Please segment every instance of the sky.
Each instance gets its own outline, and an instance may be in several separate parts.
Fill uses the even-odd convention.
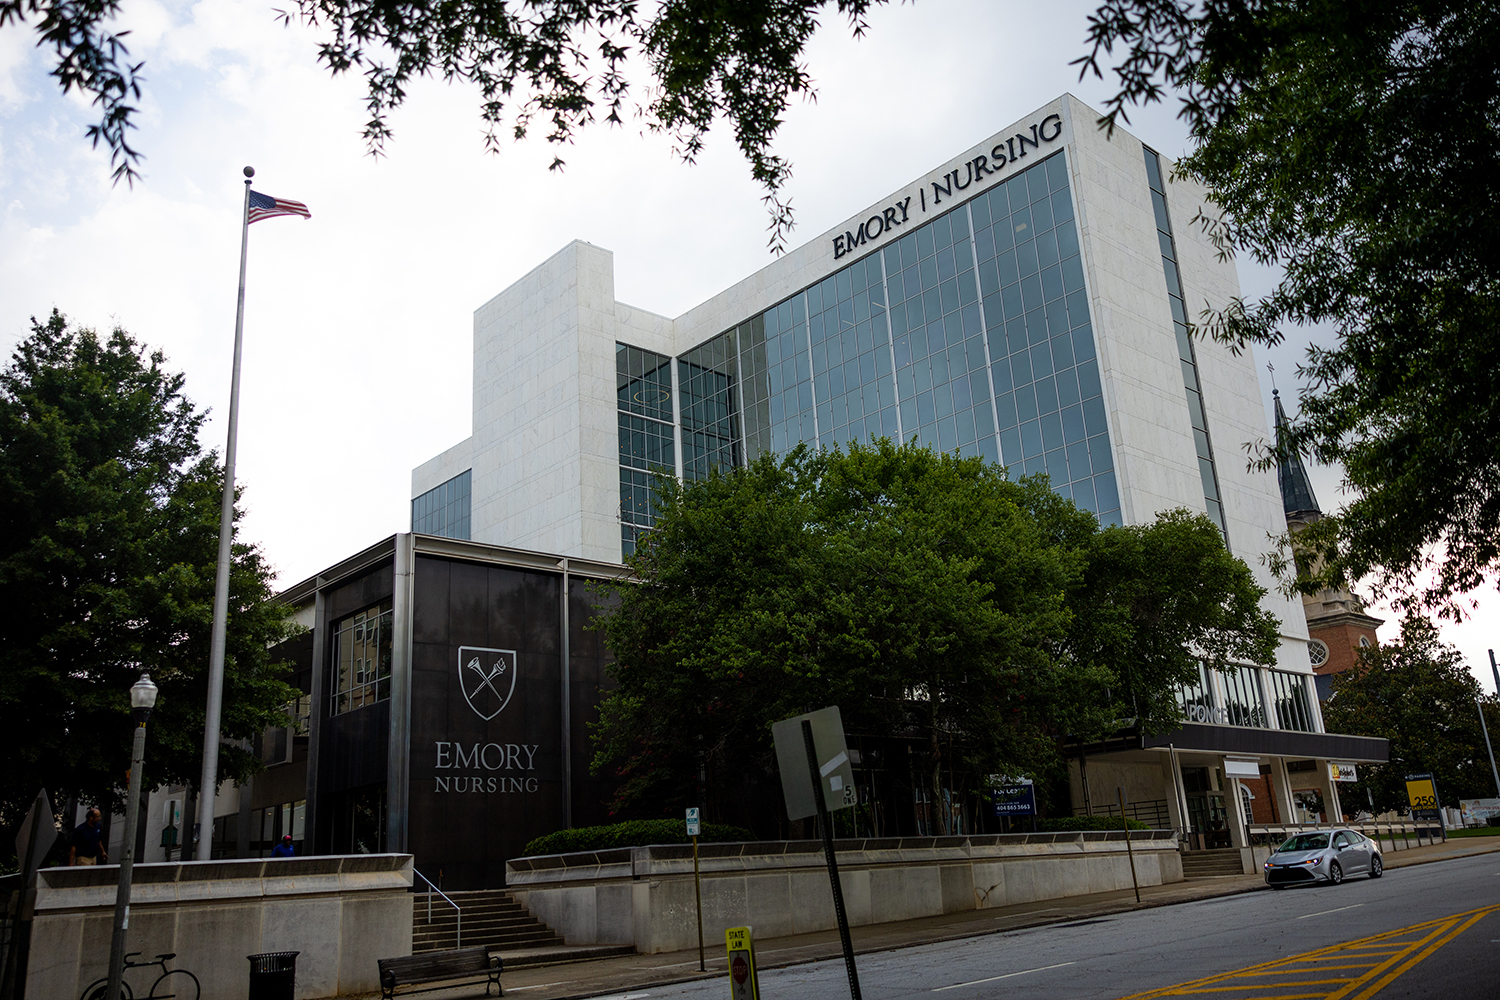
[[[420,80],[390,122],[396,134],[381,158],[370,157],[359,132],[365,117],[359,78],[333,78],[316,63],[317,32],[276,20],[276,0],[123,0],[120,21],[147,83],[133,143],[147,155],[140,183],[113,186],[106,152],[90,148],[83,131],[94,119],[85,99],[60,94],[29,28],[0,28],[0,351],[6,356],[52,308],[102,332],[118,324],[168,356],[194,402],[212,411],[204,442],[222,451],[233,339],[244,165],[256,169],[255,191],[306,202],[313,219],[270,219],[251,227],[237,479],[245,487],[243,537],[260,544],[286,587],[394,532],[409,530],[410,469],[469,435],[473,311],[575,237],[614,251],[617,298],[657,313],[674,316],[770,262],[761,195],[725,128],[716,128],[694,166],[680,162],[670,141],[629,116],[622,127],[596,126],[563,150],[565,170],[546,169],[557,149],[538,136],[486,154],[475,88]],[[831,12],[806,51],[817,100],[792,106],[775,145],[795,166],[787,192],[797,213],[795,246],[1066,90],[1097,109],[1113,91],[1110,80],[1079,79],[1089,1],[922,0],[877,9],[862,40]],[[1500,647],[1500,627],[1482,620],[1500,601],[1487,587],[1475,619],[1442,628],[1491,690],[1486,648]],[[1171,158],[1187,151],[1188,138],[1172,104],[1132,110],[1129,131]],[[1274,366],[1284,401],[1295,400],[1295,368],[1314,330],[1255,357]],[[1341,504],[1339,470],[1313,468],[1313,485],[1325,511]],[[1252,297],[1273,287],[1275,274],[1241,261],[1242,289]],[[1271,386],[1262,377],[1268,424]]]

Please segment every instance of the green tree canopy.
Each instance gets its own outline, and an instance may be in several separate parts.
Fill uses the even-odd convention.
[[[603,701],[594,768],[622,778],[619,806],[689,800],[701,780],[712,803],[730,769],[769,768],[773,721],[836,703],[850,733],[907,735],[925,746],[924,768],[937,802],[945,771],[960,786],[985,774],[1055,774],[1060,736],[1098,737],[1135,714],[1143,725],[1165,730],[1182,719],[1176,686],[1197,680],[1197,659],[1179,646],[1190,642],[1209,658],[1269,661],[1276,625],[1255,603],[1263,594],[1206,518],[1177,513],[1146,529],[1099,528],[1095,517],[1052,493],[1042,476],[1012,483],[996,465],[884,442],[813,454],[803,445],[781,460],[764,454],[748,467],[684,486],[660,477],[657,524],[631,559],[637,581],[617,587],[618,603],[602,620],[618,687]],[[1172,599],[1169,589],[1192,591],[1190,598]]]
[[[1152,524],[1109,528],[1089,535],[1084,548],[1087,568],[1068,598],[1075,617],[1070,642],[1074,656],[1112,668],[1120,703],[1147,733],[1160,733],[1181,721],[1180,687],[1200,683],[1200,664],[1222,672],[1235,672],[1238,663],[1274,664],[1280,622],[1257,603],[1267,592],[1256,583],[1248,567],[1225,548],[1220,532],[1205,515],[1178,510],[1165,512]]]
[[[23,341],[0,378],[0,576],[0,602],[6,609],[0,635],[0,727],[8,734],[8,765],[0,776],[0,825],[10,829],[42,786],[55,797],[76,795],[109,808],[120,808],[133,732],[127,689],[147,670],[161,690],[148,735],[144,788],[166,783],[195,783],[199,779],[222,477],[214,454],[203,452],[197,438],[205,417],[182,395],[183,375],[167,371],[161,352],[149,353],[121,328],[102,338],[54,313]],[[284,611],[270,601],[271,574],[256,547],[236,544],[232,569],[223,717],[220,777],[243,780],[257,765],[249,753],[233,744],[284,720],[284,705],[295,696],[267,649],[291,633]]]
[[[1390,763],[1360,766],[1360,781],[1345,798],[1350,811],[1365,804],[1367,791],[1378,811],[1408,809],[1404,778],[1407,773],[1432,772],[1442,804],[1455,808],[1460,798],[1493,797],[1496,791],[1480,723],[1477,699],[1482,705],[1492,738],[1500,735],[1500,704],[1494,697],[1481,697],[1481,688],[1455,648],[1440,641],[1436,627],[1429,620],[1413,616],[1403,621],[1398,641],[1361,650],[1358,665],[1334,678],[1332,698],[1322,707],[1328,731],[1386,738],[1390,743]]]
[[[1327,519],[1300,536],[1303,592],[1370,576],[1378,592],[1398,597],[1403,607],[1459,612],[1451,601],[1500,569],[1500,323],[1500,79],[1500,7],[1447,0],[1333,0],[1182,3],[1178,0],[1108,0],[1090,22],[1094,48],[1084,67],[1096,71],[1117,46],[1125,51],[1115,68],[1121,87],[1106,121],[1123,120],[1128,104],[1178,97],[1196,147],[1176,168],[1206,185],[1223,218],[1201,220],[1223,250],[1284,268],[1284,277],[1266,298],[1203,313],[1201,328],[1236,347],[1282,342],[1300,324],[1328,323],[1338,331],[1337,346],[1307,351],[1300,415],[1278,446],[1343,468],[1356,497],[1339,517]],[[1278,456],[1266,451],[1257,458],[1267,468]]]

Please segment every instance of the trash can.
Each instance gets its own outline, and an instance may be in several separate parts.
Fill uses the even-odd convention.
[[[296,961],[299,951],[290,951],[258,954],[247,956],[250,963],[249,1000],[293,1000],[294,994]]]

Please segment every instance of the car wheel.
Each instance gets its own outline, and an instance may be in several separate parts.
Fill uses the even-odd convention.
[[[1379,855],[1375,855],[1371,858],[1369,875],[1372,879],[1379,878],[1383,875],[1383,861]]]
[[[1331,883],[1335,885],[1340,884],[1343,880],[1344,874],[1340,865],[1337,861],[1331,861],[1329,867],[1329,879]]]

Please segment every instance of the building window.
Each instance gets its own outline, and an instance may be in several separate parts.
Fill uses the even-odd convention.
[[[1315,639],[1310,639],[1308,643],[1308,648],[1309,658],[1312,666],[1316,667],[1321,665],[1327,661],[1329,654],[1328,647],[1322,641]]]
[[[657,472],[676,473],[676,456],[673,425],[671,358],[622,344],[616,344],[618,429],[620,473],[620,517],[622,533],[622,557],[634,553],[639,538],[654,524],[654,490],[651,477]]]
[[[392,652],[392,602],[386,601],[380,605],[363,610],[340,621],[336,628],[334,639],[334,678],[331,714],[336,715],[389,699]]]
[[[327,823],[331,848],[333,854],[368,854],[381,853],[386,850],[387,794],[385,784],[376,784],[353,789],[330,797],[325,821],[320,810],[320,829],[323,822]]]
[[[1270,670],[1268,676],[1272,697],[1281,729],[1309,732],[1316,731],[1305,675],[1276,670]]]
[[[1217,706],[1205,665],[1198,663],[1198,678],[1195,683],[1183,686],[1180,690],[1182,708],[1187,722],[1194,723],[1223,724],[1225,720],[1224,712]]]
[[[1233,674],[1227,673],[1221,675],[1225,691],[1225,711],[1227,723],[1231,725],[1265,728],[1269,725],[1259,685],[1257,667],[1240,666]]]
[[[1369,638],[1366,636],[1361,635],[1359,638],[1358,645],[1362,648],[1369,648],[1371,645]]]
[[[413,499],[411,515],[411,530],[415,532],[465,540],[470,539],[471,503],[471,470],[466,470],[460,474]]]
[[[1228,546],[1228,535],[1217,478],[1216,467],[1204,407],[1194,348],[1189,331],[1184,292],[1177,262],[1177,254],[1165,197],[1165,183],[1158,154],[1149,148],[1143,149],[1176,339],[1207,513],[1219,528]]]
[[[735,331],[729,331],[686,354],[678,360],[679,390],[683,451],[683,478],[688,481],[705,479],[714,467],[726,471],[742,464],[740,439],[739,370]]]
[[[728,332],[738,340],[744,446],[749,459],[765,452],[784,454],[802,442],[833,448],[884,436],[1005,463],[1013,477],[1045,472],[1054,490],[1110,524],[1120,523],[1120,506],[1065,154],[1059,153],[1022,171]],[[684,391],[684,476],[695,478],[686,407],[696,399]]]

